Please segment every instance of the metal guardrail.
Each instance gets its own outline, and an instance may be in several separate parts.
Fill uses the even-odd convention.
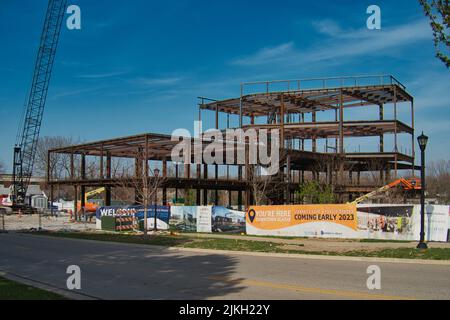
[[[392,75],[369,75],[365,76],[351,76],[335,77],[315,78],[311,78],[292,80],[281,80],[267,81],[247,82],[241,83],[241,95],[250,94],[244,91],[248,86],[262,88],[257,92],[279,92],[286,91],[288,92],[293,91],[319,89],[349,87],[382,85],[397,85],[405,90],[406,86],[404,85]]]

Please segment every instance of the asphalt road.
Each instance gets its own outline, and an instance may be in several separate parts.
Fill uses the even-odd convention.
[[[435,265],[421,264],[325,260],[281,257],[202,253],[180,251],[176,249],[137,245],[107,243],[68,239],[54,238],[11,233],[0,235],[0,272],[36,281],[56,288],[65,289],[68,275],[66,271],[69,265],[78,265],[81,269],[81,289],[78,293],[91,297],[103,299],[241,299],[250,300],[275,299],[450,299],[450,265]],[[371,291],[367,289],[367,267],[375,264],[381,268],[381,290]]]

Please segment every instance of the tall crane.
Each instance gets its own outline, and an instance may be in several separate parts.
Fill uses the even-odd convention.
[[[36,151],[42,120],[49,85],[61,29],[62,23],[66,8],[67,0],[49,0],[38,52],[36,59],[34,71],[31,86],[24,108],[23,128],[20,135],[20,125],[14,149],[13,170],[13,206],[18,207],[26,206],[25,199],[33,169]]]

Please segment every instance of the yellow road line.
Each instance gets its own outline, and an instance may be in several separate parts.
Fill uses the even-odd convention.
[[[399,296],[394,296],[378,294],[372,294],[361,292],[328,289],[312,288],[286,284],[270,282],[266,281],[252,280],[248,279],[238,280],[228,279],[224,277],[210,277],[209,279],[222,281],[237,284],[260,287],[264,287],[268,288],[277,289],[287,290],[306,293],[313,293],[325,295],[330,295],[339,297],[360,299],[381,300],[415,300],[414,298]]]

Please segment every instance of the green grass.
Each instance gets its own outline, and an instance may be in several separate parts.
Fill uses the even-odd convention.
[[[143,236],[107,233],[54,233],[45,232],[36,234],[58,237],[77,239],[81,239],[114,242],[140,244],[173,247],[178,247],[204,249],[235,251],[279,253],[337,256],[366,257],[392,258],[411,259],[438,260],[450,260],[450,248],[434,248],[426,250],[419,250],[415,249],[415,243],[411,243],[411,248],[402,248],[386,249],[375,251],[366,251],[358,250],[341,252],[331,251],[309,251],[298,249],[305,245],[296,245],[294,249],[285,247],[284,243],[276,243],[268,241],[260,241],[229,239],[221,237],[215,238],[195,237],[183,235],[150,235],[146,237]]]
[[[350,251],[345,253],[346,256],[371,257],[393,258],[408,259],[438,260],[450,260],[450,248],[432,248],[425,250],[421,250],[413,248],[398,248],[396,249],[386,249],[378,251],[369,252],[357,251]]]
[[[125,243],[140,244],[160,246],[179,246],[186,242],[190,241],[189,239],[180,237],[162,236],[163,235],[154,236],[150,235],[146,237],[142,236],[111,233],[86,233],[54,232],[43,232],[34,234],[39,234],[65,238],[79,239],[100,241],[109,242],[116,242]]]
[[[198,240],[188,243],[184,244],[183,247],[187,248],[210,249],[217,250],[238,251],[261,252],[281,253],[285,253],[288,251],[281,248],[283,244],[261,241],[238,240],[236,239],[216,239],[207,239],[199,241]]]
[[[203,233],[209,235],[213,235],[218,238],[222,237],[231,236],[238,236],[248,238],[259,238],[272,239],[293,240],[301,240],[310,239],[307,237],[296,237],[280,236],[276,236],[256,235],[252,235],[237,233]],[[198,233],[192,232],[182,232],[176,231],[178,232],[182,235],[198,235]]]
[[[55,293],[36,288],[18,283],[13,281],[8,280],[0,276],[0,300],[65,300],[66,298]]]

